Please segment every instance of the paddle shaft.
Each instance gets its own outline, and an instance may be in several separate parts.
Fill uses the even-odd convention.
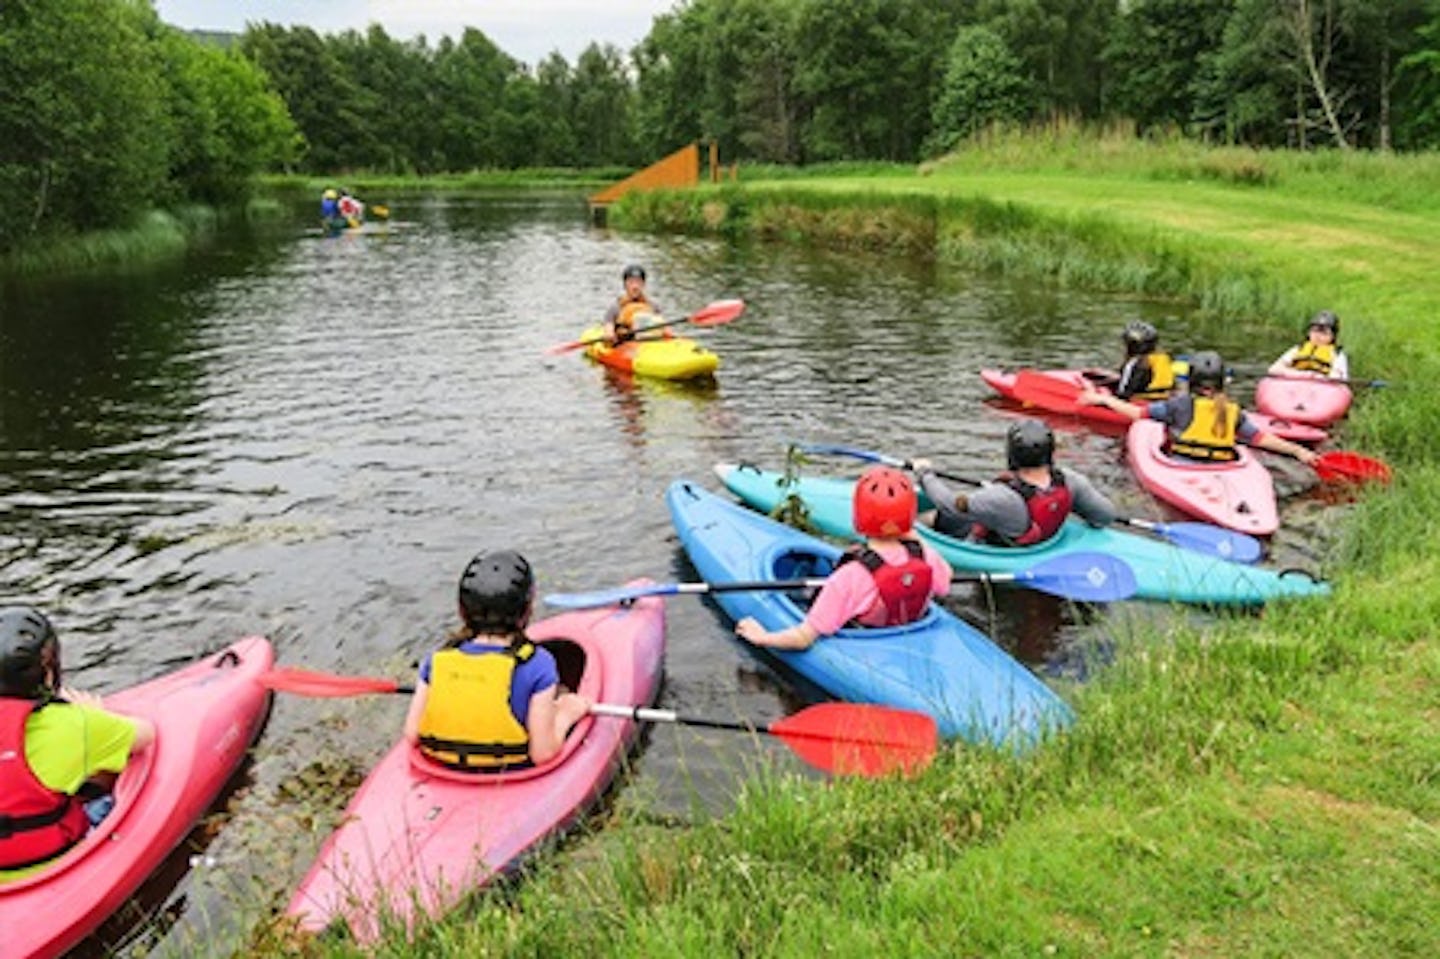
[[[766,726],[758,726],[743,722],[727,721],[681,715],[671,710],[641,707],[631,707],[612,704],[597,703],[592,705],[590,713],[594,715],[633,719],[638,722],[652,722],[669,723],[707,728],[752,732],[770,735],[776,734]]]

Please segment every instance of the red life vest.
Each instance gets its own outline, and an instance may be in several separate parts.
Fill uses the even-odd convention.
[[[47,705],[33,700],[6,697],[0,699],[0,869],[19,869],[45,862],[60,855],[86,835],[89,825],[81,799],[49,789],[36,776],[26,760],[24,745],[26,720],[35,711]]]
[[[902,541],[908,555],[903,563],[896,565],[886,562],[879,553],[867,546],[845,552],[839,564],[858,559],[870,573],[879,594],[876,604],[860,618],[870,620],[878,607],[883,617],[881,622],[867,622],[863,625],[897,626],[916,621],[923,615],[931,595],[932,573],[919,541],[906,539]]]
[[[1065,482],[1062,472],[1051,467],[1051,486],[1042,489],[1013,475],[1005,475],[1001,480],[1024,499],[1030,518],[1030,526],[1019,538],[1007,539],[977,523],[972,530],[972,538],[999,545],[1024,546],[1044,542],[1059,532],[1073,508],[1073,496]]]

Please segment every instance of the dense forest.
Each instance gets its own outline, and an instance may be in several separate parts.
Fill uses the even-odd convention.
[[[725,157],[796,164],[841,160],[913,161],[948,150],[976,130],[997,123],[1022,124],[1062,116],[1220,143],[1299,148],[1428,150],[1440,144],[1440,0],[797,0],[691,0],[656,18],[648,35],[630,51],[592,43],[572,64],[556,52],[533,66],[513,59],[476,28],[452,37],[394,39],[379,26],[332,35],[267,23],[250,24],[241,36],[187,35],[160,23],[148,0],[7,0],[0,11],[0,180],[0,249],[45,231],[113,226],[156,204],[196,201],[220,203],[242,197],[255,171],[430,173],[488,168],[636,165],[693,140],[716,141]]]

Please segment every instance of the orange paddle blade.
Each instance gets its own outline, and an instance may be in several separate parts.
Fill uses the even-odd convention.
[[[1350,482],[1354,483],[1373,482],[1388,484],[1392,478],[1391,468],[1380,460],[1357,453],[1346,451],[1330,451],[1320,455],[1313,467],[1322,480],[1329,482]]]
[[[715,301],[688,317],[688,321],[699,326],[715,326],[730,322],[737,318],[744,312],[746,305],[742,299],[731,299]]]
[[[917,774],[929,765],[937,750],[938,730],[934,718],[920,712],[873,705],[842,703],[821,703],[772,723],[766,731],[780,738],[801,758],[816,768],[840,774],[876,776],[897,772],[907,776]]]

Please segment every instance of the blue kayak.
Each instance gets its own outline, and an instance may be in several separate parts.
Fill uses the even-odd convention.
[[[920,525],[919,532],[956,570],[1011,574],[1074,552],[1101,552],[1125,561],[1133,569],[1137,583],[1136,598],[1205,605],[1258,606],[1275,599],[1329,595],[1330,586],[1299,570],[1280,572],[1242,564],[1114,528],[1095,528],[1077,518],[1070,518],[1055,537],[1038,545],[1019,547],[994,546],[960,540]],[[826,534],[848,539],[858,538],[851,524],[853,480],[801,477],[795,490],[809,510],[810,523]],[[727,488],[751,506],[769,513],[784,497],[782,474],[745,465],[719,464],[715,471]],[[922,497],[921,509],[932,508]]]
[[[1067,726],[1073,717],[1067,705],[1044,683],[978,631],[932,602],[924,618],[901,627],[846,628],[803,651],[762,649],[789,670],[838,699],[917,710],[935,717],[941,736],[1022,749],[1037,742],[1047,730]],[[687,481],[676,481],[666,492],[667,505],[681,542],[702,579],[713,582],[795,579],[828,575],[841,554],[838,548],[727,500]],[[792,595],[778,591],[714,593],[722,609],[735,621],[751,615],[772,632],[799,624],[805,612]]]

